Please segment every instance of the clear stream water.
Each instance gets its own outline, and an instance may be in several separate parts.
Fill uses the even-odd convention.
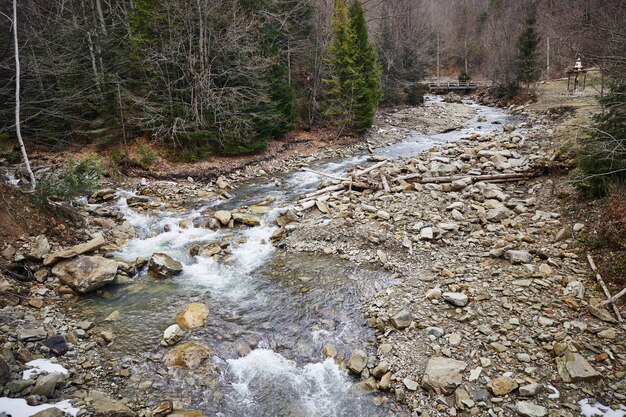
[[[323,255],[287,254],[274,248],[269,239],[275,228],[273,221],[279,209],[293,203],[298,195],[315,189],[320,180],[315,174],[294,171],[281,177],[282,185],[278,186],[270,179],[256,179],[240,186],[229,201],[198,199],[182,212],[153,211],[148,215],[134,211],[126,205],[127,192],[121,191],[117,207],[137,230],[138,236],[113,255],[119,260],[134,261],[137,257],[148,258],[155,252],[164,252],[184,263],[183,273],[169,279],[155,279],[143,272],[134,277],[132,284],[109,289],[104,295],[84,299],[77,308],[84,314],[90,314],[98,323],[116,309],[122,314],[122,320],[109,325],[118,337],[110,349],[120,362],[133,369],[133,382],[125,389],[138,391],[141,382],[152,381],[152,386],[145,389],[146,402],[155,404],[167,399],[180,401],[187,408],[199,410],[210,416],[362,416],[406,415],[391,399],[383,406],[373,404],[383,394],[365,392],[350,375],[332,360],[323,358],[322,347],[327,343],[334,344],[345,359],[354,348],[362,348],[372,353],[376,336],[367,325],[361,309],[362,301],[372,294],[397,282],[396,278],[381,270],[358,268],[346,261]],[[207,326],[187,332],[185,341],[196,341],[212,348],[215,354],[196,370],[166,368],[160,360],[167,349],[158,345],[163,332],[172,323],[174,314],[191,302],[204,302],[210,310]],[[455,140],[472,132],[487,133],[514,121],[502,110],[467,103],[477,109],[477,114],[464,130],[437,135],[424,135],[414,131],[400,143],[375,150],[375,154],[392,158],[411,156],[434,145]],[[212,230],[199,227],[179,228],[179,219],[199,223],[206,210],[230,209],[261,202],[268,202],[269,213],[263,215],[261,227]],[[217,262],[209,258],[189,256],[188,251],[192,244],[218,243],[230,239],[232,254],[227,262]],[[344,159],[320,161],[312,167],[339,174],[355,164],[365,163],[369,154]],[[478,116],[486,117],[486,122],[476,122]],[[165,224],[172,229],[163,233]]]

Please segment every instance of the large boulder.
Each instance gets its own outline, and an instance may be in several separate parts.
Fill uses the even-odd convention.
[[[60,409],[53,406],[52,407],[45,409],[34,414],[30,417],[65,417],[66,415]]]
[[[98,391],[91,391],[88,399],[92,400],[92,407],[94,411],[93,416],[96,417],[135,417],[136,413],[131,410],[127,405],[120,401],[113,399]]]
[[[192,303],[183,310],[177,313],[175,320],[182,329],[189,329],[201,327],[206,323],[206,319],[209,313],[208,307],[202,303]]]
[[[0,354],[0,386],[5,385],[9,380],[11,375],[11,371],[9,366],[6,361],[3,355]]]
[[[456,388],[462,383],[463,372],[467,366],[466,362],[440,357],[433,357],[428,361],[421,385],[424,389],[439,392],[448,395],[452,394]]]
[[[197,343],[191,342],[187,342],[176,346],[167,353],[164,358],[164,362],[166,366],[176,366],[189,369],[194,369],[199,367],[208,357],[212,355],[212,351],[208,348]]]
[[[105,245],[106,242],[102,234],[99,233],[94,235],[93,239],[85,243],[74,246],[67,249],[52,253],[45,258],[43,262],[44,266],[49,266],[54,264],[63,259],[70,259],[83,254],[91,252]]]
[[[347,368],[351,371],[358,374],[362,372],[367,365],[367,355],[364,351],[359,349],[355,349],[351,354],[348,361]]]
[[[572,382],[595,381],[602,378],[602,375],[594,368],[589,363],[581,354],[567,350],[564,355],[556,359],[558,372],[564,382],[568,383]]]
[[[219,221],[222,226],[227,226],[231,220],[232,216],[230,212],[225,210],[220,210],[216,212],[215,212],[213,216],[213,217]]]
[[[46,257],[50,252],[51,248],[48,240],[45,235],[40,235],[35,238],[30,250],[26,256],[28,258],[35,261],[40,261]]]
[[[48,398],[54,398],[54,393],[57,386],[64,381],[64,376],[60,373],[55,372],[45,375],[41,375],[37,378],[36,383],[31,392],[32,394],[44,396]]]
[[[88,293],[104,286],[114,281],[118,268],[118,262],[98,256],[89,256],[81,255],[73,259],[60,262],[52,269],[52,274],[57,277],[64,283],[80,293]]]
[[[260,221],[256,216],[248,214],[240,213],[232,213],[232,217],[235,222],[241,223],[250,226],[258,226],[260,225]]]
[[[148,264],[148,268],[151,272],[160,277],[167,277],[175,275],[183,271],[183,267],[182,263],[174,259],[168,255],[163,253],[154,253],[150,259]]]

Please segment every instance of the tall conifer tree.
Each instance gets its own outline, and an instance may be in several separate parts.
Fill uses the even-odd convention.
[[[536,25],[536,9],[533,5],[529,11],[524,24],[524,29],[518,41],[518,55],[516,65],[516,82],[527,84],[527,86],[538,81],[540,76],[541,71],[538,54],[538,48],[540,40]]]
[[[360,74],[360,82],[355,104],[354,127],[357,132],[361,132],[372,126],[376,108],[381,96],[381,91],[379,85],[379,81],[381,70],[377,60],[377,55],[374,46],[369,42],[368,31],[363,10],[359,0],[352,0],[349,6],[349,11],[348,15],[351,30],[354,34],[355,47],[355,65]]]
[[[343,0],[335,0],[335,11],[332,22],[334,39],[329,47],[327,60],[328,68],[324,81],[327,88],[326,93],[325,113],[331,122],[341,130],[346,130],[361,133],[373,124],[374,113],[380,97],[379,79],[380,71],[375,50],[369,41],[367,28],[362,8],[358,0],[353,0],[348,8]]]

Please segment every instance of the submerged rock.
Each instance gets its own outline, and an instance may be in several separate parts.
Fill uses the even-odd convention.
[[[201,303],[192,303],[183,310],[176,314],[175,320],[182,329],[191,329],[200,327],[205,325],[209,312],[208,308],[205,304]]]
[[[186,342],[171,349],[164,357],[164,362],[166,366],[176,366],[189,369],[194,369],[199,367],[212,353],[210,349],[204,346],[194,342]]]

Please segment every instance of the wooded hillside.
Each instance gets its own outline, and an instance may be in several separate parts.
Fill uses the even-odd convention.
[[[267,139],[280,138],[296,127],[309,128],[324,125],[337,126],[337,112],[327,100],[333,97],[334,84],[341,76],[331,52],[337,31],[332,28],[339,0],[205,0],[183,1],[121,0],[25,0],[18,3],[18,35],[22,67],[22,114],[24,138],[31,144],[42,144],[58,149],[74,143],[104,143],[122,147],[140,135],[177,145],[198,158],[215,151],[227,154],[251,152],[262,149]],[[382,101],[387,103],[418,102],[418,82],[425,77],[447,76],[486,79],[508,85],[520,64],[518,41],[530,18],[536,34],[534,53],[526,57],[543,76],[558,75],[580,55],[588,66],[596,64],[608,69],[622,62],[624,5],[619,1],[566,0],[505,2],[501,0],[366,0],[362,2],[368,29],[361,47],[366,49],[371,41],[381,72]],[[2,19],[0,62],[0,135],[14,143],[15,64],[12,46],[11,8],[7,1],[0,8]],[[367,122],[353,126],[357,132],[371,124],[371,110],[361,109]],[[379,96],[374,90],[360,93],[375,105]]]

